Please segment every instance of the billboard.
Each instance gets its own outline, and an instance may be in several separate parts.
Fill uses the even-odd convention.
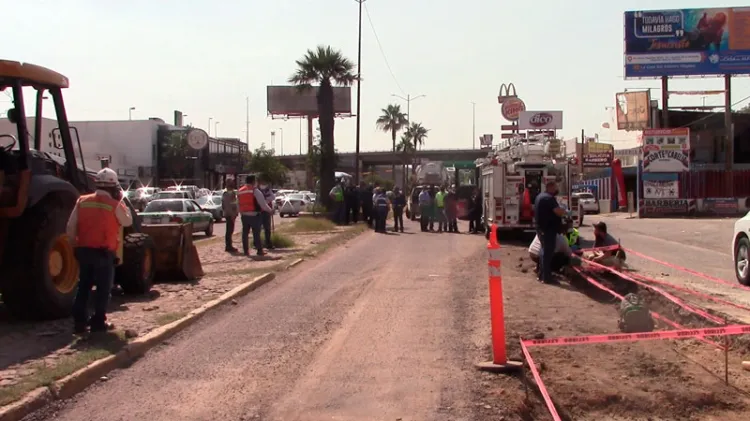
[[[664,76],[690,76],[740,74],[750,74],[750,33],[747,29],[750,25],[750,7],[658,10],[646,11],[630,11],[624,13],[624,71],[626,79],[657,78]]]
[[[624,92],[616,94],[616,102],[617,130],[638,131],[646,129],[650,127],[650,91],[639,91],[635,92]]]
[[[673,128],[671,129],[648,129],[643,131],[643,172],[683,172],[689,170],[690,153],[689,128]]]
[[[305,91],[299,91],[297,87],[293,86],[267,86],[267,112],[271,115],[296,116],[318,116],[317,98],[318,86]],[[334,113],[338,115],[341,114],[351,114],[352,110],[351,105],[351,87],[333,87],[334,101]]]
[[[519,130],[558,130],[563,128],[563,115],[562,111],[527,111],[523,110],[519,114],[518,120]]]
[[[675,199],[679,198],[679,180],[643,180],[644,198],[647,199]]]
[[[613,158],[612,152],[591,152],[583,154],[583,168],[606,168],[610,166],[612,162]]]

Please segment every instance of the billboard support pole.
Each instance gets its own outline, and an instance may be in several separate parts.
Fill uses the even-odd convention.
[[[724,75],[725,95],[725,131],[726,135],[725,137],[726,141],[725,146],[726,168],[728,171],[733,169],[733,160],[734,144],[731,131],[732,122],[731,97],[731,75]]]
[[[669,100],[668,81],[668,76],[662,76],[661,80],[662,102],[662,117],[661,115],[662,123],[662,128],[669,128],[669,119],[668,104]]]
[[[358,42],[358,52],[357,75],[356,124],[356,137],[355,160],[355,172],[354,176],[355,180],[355,185],[359,185],[360,179],[360,170],[359,166],[360,154],[360,116],[361,112],[360,108],[361,102],[361,67],[362,33],[362,14],[363,2],[366,0],[356,0],[359,4]]]
[[[308,153],[311,153],[313,149],[313,118],[312,114],[307,116],[308,144]],[[308,189],[315,191],[314,188],[313,177],[313,173],[317,170],[313,168],[307,168],[307,185]]]

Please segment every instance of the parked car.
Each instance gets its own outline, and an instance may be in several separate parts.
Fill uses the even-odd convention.
[[[193,232],[204,232],[208,236],[213,236],[214,220],[213,215],[209,212],[203,210],[194,200],[188,199],[155,199],[149,203],[141,214],[142,220],[144,224],[150,224],[154,225],[176,223],[193,223]]]
[[[174,190],[165,190],[160,192],[155,195],[153,200],[174,199],[195,199],[190,191]]]
[[[298,216],[302,211],[306,211],[311,202],[307,201],[304,195],[298,194],[288,194],[281,197],[277,197],[275,201],[276,206],[279,211],[280,218],[286,215],[291,216]]]
[[[223,189],[221,190],[216,190],[211,192],[212,197],[213,196],[217,196],[221,197],[226,190],[227,189]]]
[[[588,192],[579,192],[577,193],[573,193],[573,197],[578,197],[583,212],[589,214],[589,213],[598,214],[600,213],[600,206],[598,200],[592,193]]]
[[[734,262],[736,278],[740,284],[750,286],[750,261],[749,257],[750,253],[750,212],[734,223],[734,232],[732,246],[732,253]]]
[[[211,213],[215,221],[219,222],[223,219],[222,198],[221,196],[204,196],[195,201],[200,205],[203,210]]]

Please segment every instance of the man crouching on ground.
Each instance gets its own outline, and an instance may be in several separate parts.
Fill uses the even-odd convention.
[[[608,229],[606,223],[600,221],[594,225],[595,248],[615,246],[619,247],[617,249],[609,251],[597,251],[591,259],[597,263],[619,270],[623,267],[626,257],[625,252],[619,248],[620,243],[612,235],[608,233]]]
[[[559,273],[565,266],[570,265],[572,250],[568,244],[567,238],[561,233],[557,235],[554,253],[552,257],[551,272],[554,273]],[[538,235],[536,235],[528,250],[530,258],[536,265],[535,271],[540,278],[541,282],[541,267],[543,255],[543,250],[542,243]]]

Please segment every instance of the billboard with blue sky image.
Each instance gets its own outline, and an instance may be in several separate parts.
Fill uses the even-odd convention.
[[[629,79],[648,78],[656,78],[664,76],[701,76],[735,74],[750,74],[750,6],[746,7],[636,11],[624,12],[624,38],[625,50],[624,65],[625,77]]]

